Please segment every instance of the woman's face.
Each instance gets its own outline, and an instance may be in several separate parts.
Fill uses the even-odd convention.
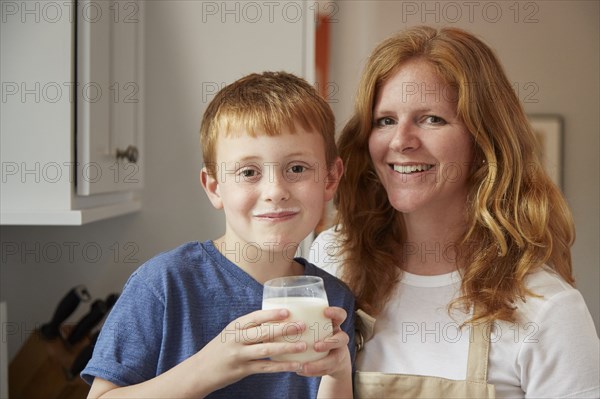
[[[464,209],[468,190],[467,184],[473,158],[473,139],[457,114],[456,100],[457,96],[456,90],[446,84],[436,73],[433,67],[425,61],[417,59],[409,61],[385,82],[377,94],[373,114],[373,125],[369,141],[369,150],[372,161],[380,180],[387,192],[389,201],[396,210],[407,214],[419,212],[446,212]]]

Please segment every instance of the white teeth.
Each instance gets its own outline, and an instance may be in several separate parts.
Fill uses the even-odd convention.
[[[393,165],[394,172],[395,171],[404,174],[408,174],[418,172],[430,170],[433,166],[434,165],[423,164],[421,165]]]

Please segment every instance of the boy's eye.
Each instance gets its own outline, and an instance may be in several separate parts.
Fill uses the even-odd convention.
[[[388,126],[393,125],[396,123],[394,119],[390,117],[382,117],[375,120],[375,126],[380,127]]]
[[[293,173],[300,173],[304,172],[307,168],[305,166],[301,165],[294,165],[288,169],[290,170],[289,171]]]
[[[307,172],[311,169],[311,165],[301,164],[292,164],[287,166],[285,170],[285,177],[288,182],[294,182],[303,181],[308,176]]]
[[[238,175],[241,176],[244,181],[254,182],[260,178],[260,171],[255,168],[246,167],[238,171]]]

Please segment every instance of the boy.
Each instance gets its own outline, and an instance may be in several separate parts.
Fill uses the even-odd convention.
[[[353,296],[343,283],[303,259],[293,257],[301,241],[315,228],[325,205],[333,196],[343,169],[334,141],[334,117],[328,105],[304,80],[287,73],[266,72],[247,76],[222,89],[208,106],[201,125],[201,138],[205,166],[201,173],[202,185],[214,207],[225,211],[226,226],[225,235],[213,241],[189,243],[151,259],[131,276],[100,334],[93,357],[81,375],[89,383],[93,382],[89,397],[142,397],[303,398],[320,397],[352,397],[352,361],[354,357]],[[329,353],[325,358],[307,363],[271,361],[270,356],[306,351],[306,344],[291,338],[311,326],[284,322],[289,315],[288,310],[261,310],[263,283],[272,278],[303,274],[323,277],[330,305],[324,314],[333,321],[333,336],[316,343],[313,349]],[[286,335],[284,342],[273,342],[273,338]],[[268,327],[261,324],[276,323]]]

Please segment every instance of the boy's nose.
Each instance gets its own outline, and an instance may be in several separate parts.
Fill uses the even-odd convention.
[[[281,176],[272,176],[268,179],[266,179],[264,188],[263,193],[265,200],[277,203],[278,202],[288,200],[290,197],[290,193],[287,186],[287,182],[285,181],[285,177]]]

